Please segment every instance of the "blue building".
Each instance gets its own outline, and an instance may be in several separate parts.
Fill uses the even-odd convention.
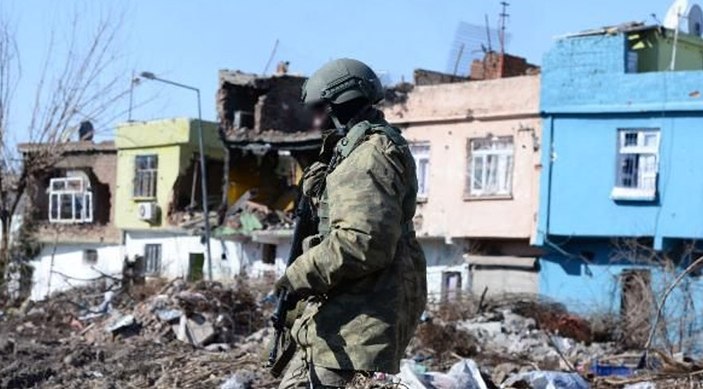
[[[631,24],[608,29],[596,30],[559,39],[545,56],[542,69],[541,108],[544,122],[540,199],[536,244],[546,250],[540,261],[540,292],[581,313],[602,313],[653,308],[656,298],[681,270],[701,255],[697,243],[703,236],[703,39],[682,33],[675,37],[674,32],[660,27]],[[695,273],[684,279],[671,296],[666,307],[666,320],[680,322],[702,312],[703,283]],[[677,49],[672,72],[670,68],[674,45]],[[688,330],[696,322],[685,320]]]

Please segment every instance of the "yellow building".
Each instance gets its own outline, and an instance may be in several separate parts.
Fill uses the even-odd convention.
[[[201,198],[198,133],[198,120],[186,118],[177,118],[142,122],[131,122],[117,125],[115,142],[117,151],[117,181],[115,194],[115,225],[124,232],[123,254],[131,260],[140,260],[146,275],[170,278],[181,277],[194,280],[202,278],[205,273],[206,246],[202,236],[203,219]],[[203,122],[206,159],[209,208],[211,218],[222,201],[224,148],[218,136],[216,123]],[[228,279],[239,272],[241,259],[256,254],[250,253],[257,248],[250,248],[241,242],[223,242],[212,238],[211,247],[213,276],[217,279]]]
[[[137,230],[158,228],[165,229],[176,227],[182,221],[177,218],[179,213],[190,210],[195,211],[199,210],[201,200],[199,183],[198,120],[185,118],[177,118],[142,122],[128,122],[117,126],[115,143],[118,150],[115,220],[117,227],[124,230]],[[205,152],[207,160],[209,197],[216,201],[210,203],[211,209],[215,209],[221,200],[222,184],[222,169],[224,150],[217,133],[216,123],[203,122]]]

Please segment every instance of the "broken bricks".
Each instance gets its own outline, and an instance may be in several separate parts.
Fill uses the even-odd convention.
[[[204,316],[196,314],[191,318],[182,315],[178,324],[172,325],[172,328],[176,334],[177,339],[183,342],[189,343],[196,346],[201,347],[209,343],[216,336],[215,328]]]

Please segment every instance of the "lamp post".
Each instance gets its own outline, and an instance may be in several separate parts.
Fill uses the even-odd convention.
[[[202,208],[204,219],[204,234],[206,245],[206,255],[208,278],[212,282],[212,261],[210,243],[210,229],[209,216],[208,197],[206,173],[207,174],[204,145],[204,137],[202,125],[201,100],[200,95],[200,89],[176,82],[160,78],[151,72],[141,72],[140,77],[150,80],[157,81],[174,86],[190,90],[195,92],[197,96],[198,116],[198,127],[199,159],[200,164]]]

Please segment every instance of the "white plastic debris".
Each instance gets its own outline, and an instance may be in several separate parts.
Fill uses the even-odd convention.
[[[421,377],[423,377],[425,373],[425,367],[412,360],[401,360],[400,371],[397,377],[401,386],[408,389],[426,389],[427,387]]]
[[[154,312],[159,319],[165,322],[170,322],[180,318],[183,314],[182,310],[176,309],[159,309]]]
[[[99,313],[106,314],[110,312],[112,308],[112,301],[114,297],[114,292],[112,291],[108,291],[104,293],[104,298],[103,302],[93,311],[97,311]]]
[[[651,381],[647,381],[646,382],[642,382],[631,384],[626,385],[622,388],[624,389],[656,389],[656,385],[652,382]]]
[[[130,314],[131,315],[126,315],[119,317],[115,320],[106,329],[107,332],[115,333],[122,329],[130,327],[136,323],[136,320],[134,316]]]
[[[516,383],[521,382],[527,383],[532,389],[590,389],[589,383],[576,373],[572,373],[553,371],[530,371],[516,374],[508,378],[500,387],[503,388],[513,387]]]
[[[253,388],[254,375],[248,371],[241,371],[243,372],[238,372],[230,376],[220,387],[220,389],[249,389]]]
[[[433,372],[426,372],[425,367],[411,360],[404,360],[401,362],[400,373],[396,376],[401,386],[410,389],[487,389],[486,384],[482,378],[478,367],[474,361],[470,359],[463,359],[452,366],[447,373]]]

